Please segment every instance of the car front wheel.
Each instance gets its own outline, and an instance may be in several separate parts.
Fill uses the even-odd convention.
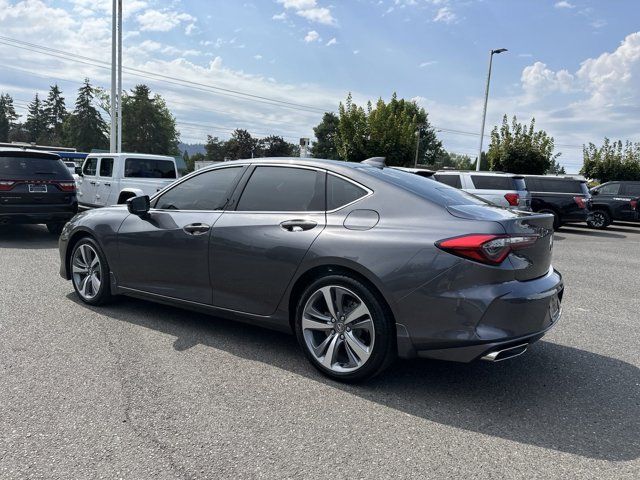
[[[83,302],[92,305],[100,305],[110,300],[111,296],[109,280],[109,267],[107,263],[106,258],[97,242],[91,238],[87,237],[82,239],[74,246],[70,261],[70,269],[73,285],[76,292]]]
[[[298,303],[296,314],[296,335],[305,354],[312,364],[323,373],[336,380],[353,382],[367,379],[381,372],[395,359],[395,340],[393,324],[389,315],[369,287],[350,277],[339,275],[331,275],[317,280],[307,288]]]

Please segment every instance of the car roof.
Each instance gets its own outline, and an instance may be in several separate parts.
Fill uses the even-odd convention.
[[[50,152],[25,148],[0,147],[0,155],[3,156],[15,155],[18,156],[34,156],[42,158],[54,158],[58,159],[61,157],[56,153]]]
[[[535,175],[526,174],[522,175],[525,178],[532,178],[549,179],[553,181],[572,181],[587,182],[587,180],[580,176],[564,175]]]
[[[89,154],[88,153],[87,157],[121,157],[134,158],[157,159],[170,160],[175,161],[175,157],[168,155],[149,154],[139,153],[131,153],[121,152],[117,153],[103,152],[93,152]]]
[[[437,175],[444,174],[459,174],[464,173],[473,175],[490,176],[498,176],[505,177],[503,176],[514,177],[519,177],[523,176],[519,174],[514,174],[506,172],[490,171],[461,170],[457,170],[443,169],[444,170],[439,170],[434,173],[439,174]]]

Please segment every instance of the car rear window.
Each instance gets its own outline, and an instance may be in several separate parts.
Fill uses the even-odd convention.
[[[461,182],[460,175],[454,174],[435,174],[434,176],[437,181],[446,185],[457,188],[461,188]]]
[[[0,156],[0,179],[14,179],[23,178],[36,179],[40,178],[47,179],[56,178],[67,179],[72,178],[70,172],[63,162],[59,158],[51,157],[23,156]]]
[[[516,190],[516,186],[513,178],[508,176],[488,175],[471,175],[471,178],[476,189],[489,190]]]
[[[527,177],[525,180],[527,187],[529,191],[540,192],[565,193],[571,193],[584,194],[589,193],[585,183],[579,180],[559,178],[543,178]]]
[[[125,177],[134,178],[159,178],[172,179],[176,178],[175,163],[170,160],[139,158],[127,158],[125,161]]]

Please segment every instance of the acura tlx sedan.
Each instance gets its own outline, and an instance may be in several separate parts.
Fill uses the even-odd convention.
[[[276,158],[227,162],[194,172],[153,195],[131,198],[127,204],[79,213],[66,225],[60,238],[61,276],[71,281],[81,301],[91,305],[102,304],[115,295],[129,295],[295,333],[308,361],[328,376],[345,381],[363,380],[379,373],[397,357],[418,357],[467,362],[477,359],[497,361],[517,356],[545,334],[559,318],[563,287],[561,275],[552,268],[553,216],[510,211],[449,186],[388,166],[379,158],[353,163],[323,160]]]

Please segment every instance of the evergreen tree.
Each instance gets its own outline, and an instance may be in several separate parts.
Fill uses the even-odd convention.
[[[291,143],[285,141],[282,137],[273,135],[259,140],[258,145],[259,156],[264,157],[291,157],[299,155],[299,147]]]
[[[76,148],[81,151],[91,151],[91,149],[104,149],[108,148],[109,142],[107,135],[107,125],[96,108],[93,104],[94,94],[94,90],[89,81],[89,79],[85,79],[84,83],[78,92],[74,110],[66,119],[63,126],[63,135],[65,144]]]
[[[213,137],[208,134],[206,145],[205,143],[206,159],[208,160],[217,162],[221,162],[225,160],[226,152],[226,142],[221,140],[217,137]]]
[[[122,106],[122,114],[123,134],[122,143],[124,151],[169,155],[178,155],[179,132],[177,131],[175,119],[167,107],[165,102],[161,96],[157,94],[152,97],[149,87],[145,85],[137,85],[129,94],[123,95]]]
[[[314,132],[316,139],[311,148],[311,153],[314,158],[334,159],[339,159],[336,142],[338,134],[339,117],[333,113],[328,112],[323,115],[322,121],[314,128]]]
[[[232,134],[231,138],[226,143],[226,151],[228,158],[232,160],[239,159],[245,159],[260,156],[257,139],[254,139],[248,131],[243,129],[236,129]]]
[[[66,109],[64,98],[61,95],[61,91],[57,85],[51,86],[48,96],[44,103],[44,112],[46,120],[48,135],[48,143],[52,145],[61,145],[63,142],[63,125],[68,113]]]
[[[33,101],[28,106],[28,110],[27,119],[25,123],[25,128],[28,133],[28,141],[35,143],[47,143],[47,122],[43,104],[39,97],[38,93],[36,93]]]
[[[10,141],[10,134],[17,126],[16,122],[18,118],[13,103],[13,98],[8,93],[4,94],[0,93],[0,142],[6,142]]]

